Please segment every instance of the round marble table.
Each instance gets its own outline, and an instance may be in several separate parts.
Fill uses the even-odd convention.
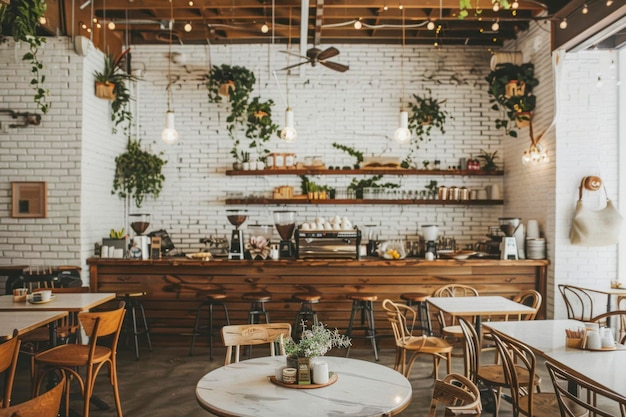
[[[277,356],[252,359],[217,368],[201,378],[196,387],[196,396],[199,403],[203,408],[219,416],[277,416],[296,415],[300,417],[313,416],[356,416],[360,417],[390,415],[400,412],[410,404],[412,396],[412,388],[409,381],[399,372],[376,363],[341,357],[324,357],[324,361],[328,363],[329,371],[337,373],[338,379],[333,385],[315,389],[295,389],[278,386],[269,381],[269,376],[274,375],[275,368],[285,364],[285,356]]]

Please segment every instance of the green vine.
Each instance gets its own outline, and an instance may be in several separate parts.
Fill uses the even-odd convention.
[[[94,72],[95,81],[107,84],[114,84],[113,92],[115,97],[111,104],[111,121],[114,123],[113,128],[113,133],[117,133],[117,126],[124,122],[123,131],[127,137],[129,134],[133,119],[132,113],[130,110],[130,102],[131,98],[130,93],[125,83],[135,78],[122,70],[122,60],[130,50],[126,49],[117,59],[110,55],[104,55],[104,67],[102,72],[98,71]]]
[[[355,158],[356,158],[356,162],[354,166],[355,168],[359,168],[360,164],[363,162],[364,158],[363,152],[357,150],[351,147],[337,143],[333,143],[332,146],[337,149],[341,150],[347,153],[351,156]]]
[[[384,177],[381,175],[377,175],[372,177],[358,180],[354,177],[348,187],[349,190],[354,190],[356,195],[356,199],[363,199],[363,192],[364,188],[384,188],[395,189],[400,188],[400,184],[390,183],[378,183]]]
[[[168,162],[160,158],[161,153],[157,156],[141,149],[140,141],[129,139],[126,152],[115,158],[116,168],[113,184],[112,194],[116,194],[121,198],[130,198],[134,200],[137,208],[140,208],[146,195],[151,195],[157,199],[163,187],[163,181],[166,179],[162,173],[162,168]]]
[[[264,145],[270,141],[272,134],[278,130],[278,125],[274,124],[271,117],[273,101],[269,100],[262,102],[259,97],[255,97],[247,108],[247,125],[245,135],[251,141],[248,147],[257,149],[258,160],[265,161],[266,156],[271,152]]]
[[[43,87],[46,78],[43,72],[44,66],[39,59],[38,54],[40,48],[47,40],[43,37],[37,35],[37,29],[40,25],[39,19],[44,15],[47,6],[45,0],[25,0],[15,1],[10,1],[8,5],[2,5],[0,11],[0,26],[2,26],[2,33],[11,33],[16,42],[25,42],[29,46],[29,51],[22,56],[22,60],[30,62],[32,78],[30,84],[35,92],[34,97],[34,101],[39,109],[45,114],[50,110],[50,104],[46,101],[49,95],[49,91]]]

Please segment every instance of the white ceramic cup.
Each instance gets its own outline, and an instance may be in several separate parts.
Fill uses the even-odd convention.
[[[43,301],[41,302],[49,301],[52,295],[52,291],[50,290],[42,290],[33,293],[33,300],[36,301]]]
[[[316,384],[327,384],[329,381],[329,371],[327,362],[320,361],[315,363],[313,369],[313,382]]]
[[[498,200],[502,199],[501,191],[499,185],[495,184],[493,185],[491,185],[490,194],[490,199],[493,200]]]
[[[124,250],[122,249],[114,249],[113,252],[113,256],[111,257],[120,259],[124,257]]]
[[[109,253],[109,246],[102,246],[101,249],[101,258],[108,258],[110,256]]]
[[[596,331],[588,331],[587,333],[587,337],[586,348],[592,350],[597,350],[601,349],[602,345],[600,334]]]
[[[537,220],[528,220],[526,228],[526,237],[530,239],[536,239],[540,237],[538,222]]]
[[[602,328],[601,331],[601,346],[604,348],[610,348],[614,346],[615,346],[615,341],[613,335],[612,329],[610,328]]]

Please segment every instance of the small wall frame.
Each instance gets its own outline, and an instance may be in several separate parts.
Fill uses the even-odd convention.
[[[47,182],[12,182],[12,217],[17,218],[47,218]]]

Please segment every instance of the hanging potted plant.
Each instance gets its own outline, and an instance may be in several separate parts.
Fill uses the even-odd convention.
[[[112,111],[111,116],[111,120],[114,124],[113,133],[117,133],[117,126],[124,122],[123,129],[128,136],[133,118],[130,108],[130,93],[126,85],[127,81],[134,80],[134,77],[125,73],[122,69],[122,63],[123,59],[129,51],[127,48],[120,56],[116,58],[111,55],[104,55],[104,66],[103,70],[94,72],[95,84],[95,93],[97,97],[107,99],[112,101],[111,106]]]
[[[140,208],[146,196],[151,195],[157,199],[162,189],[165,178],[162,172],[162,168],[168,162],[160,158],[161,154],[155,155],[141,149],[140,141],[129,138],[126,151],[115,158],[116,168],[114,177],[112,194],[117,194],[120,198],[133,200],[137,208]]]
[[[261,101],[259,97],[255,97],[249,104],[247,108],[247,121],[245,135],[250,141],[249,148],[256,150],[257,156],[257,164],[256,169],[263,169],[265,160],[270,151],[264,146],[270,141],[271,137],[278,129],[278,125],[274,124],[271,117],[273,100]]]
[[[488,92],[491,97],[490,100],[492,110],[501,111],[501,117],[495,120],[496,128],[505,130],[506,134],[513,137],[517,137],[517,133],[513,128],[512,122],[515,122],[518,128],[527,126],[532,116],[532,112],[535,108],[536,104],[536,98],[533,94],[533,88],[537,86],[539,82],[534,76],[534,65],[531,63],[525,63],[521,65],[517,65],[509,63],[495,65],[497,67],[484,79],[489,83]]]
[[[32,78],[30,84],[35,91],[34,100],[41,112],[45,114],[50,110],[50,103],[46,102],[50,92],[43,87],[45,80],[45,76],[43,72],[44,65],[39,59],[38,55],[39,49],[46,41],[45,37],[37,36],[37,29],[40,25],[40,20],[44,15],[47,6],[45,0],[21,0],[19,1],[10,1],[6,4],[0,5],[0,41],[4,41],[3,33],[10,33],[16,42],[23,42],[28,45],[29,51],[22,56],[22,60],[30,62],[31,66],[31,74]]]
[[[415,102],[409,102],[409,129],[413,131],[418,139],[423,142],[426,139],[430,140],[430,135],[433,128],[437,128],[442,134],[446,134],[444,126],[449,113],[440,106],[446,102],[446,100],[439,101],[431,97],[422,97],[415,94],[413,95]]]

